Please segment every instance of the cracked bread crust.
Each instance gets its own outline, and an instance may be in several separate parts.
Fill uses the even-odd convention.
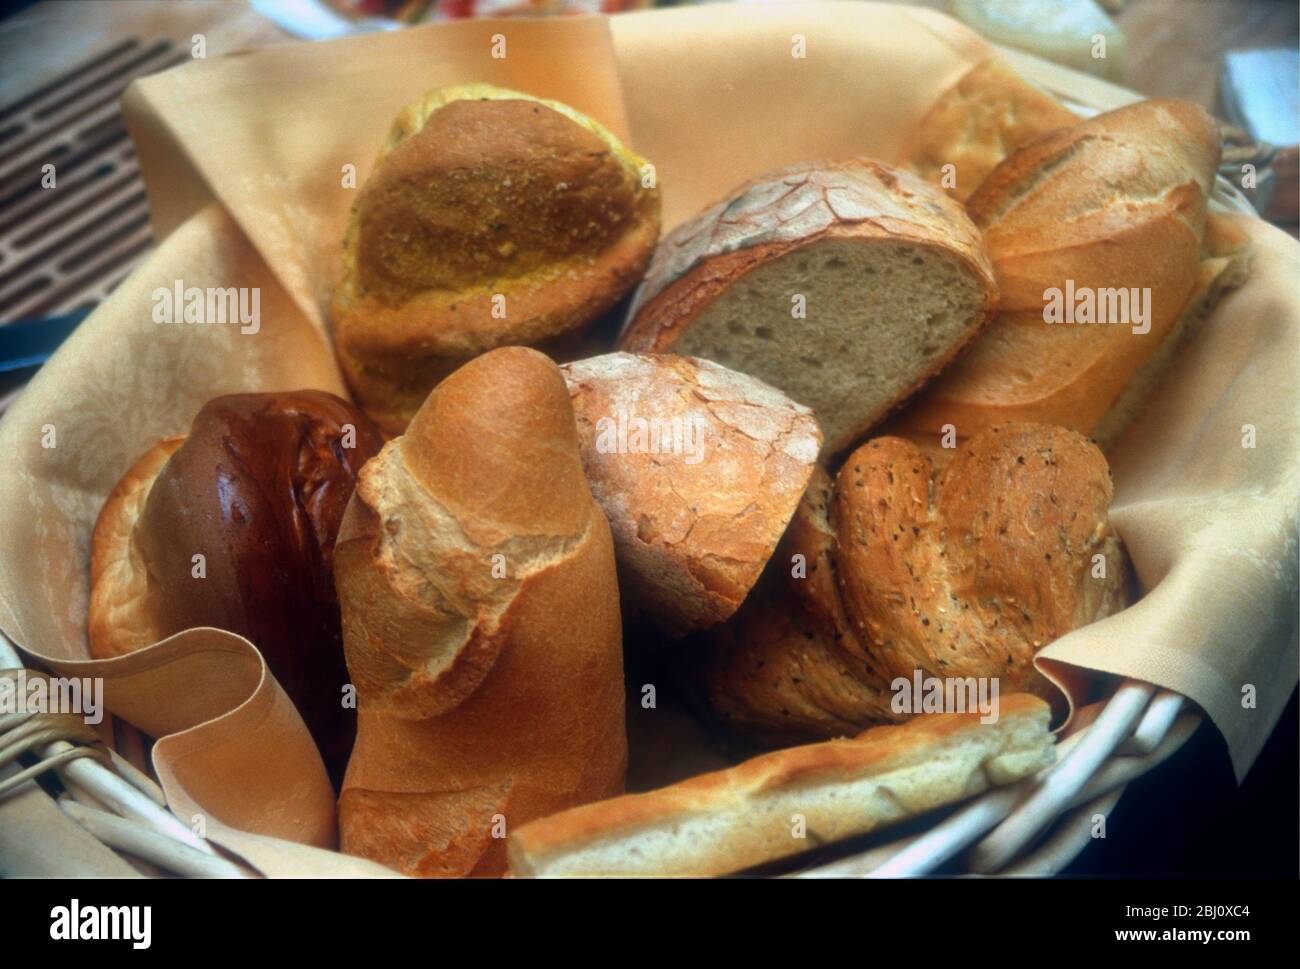
[[[348,665],[358,696],[358,736],[339,805],[342,848],[416,876],[500,875],[505,868],[504,840],[491,834],[498,823],[510,829],[531,819],[621,791],[626,760],[619,598],[610,530],[583,477],[575,425],[564,382],[555,365],[533,349],[505,348],[472,360],[435,389],[403,435],[366,465],[341,529],[334,555]]]
[[[822,435],[811,412],[760,381],[704,360],[674,356],[614,353],[563,366],[576,415],[584,467],[593,493],[610,520],[624,587],[642,613],[669,635],[680,635],[719,623],[734,613],[757,580],[790,519],[812,473]],[[658,438],[647,432],[657,426]]]
[[[714,290],[719,282],[710,271],[695,275],[713,258],[759,247],[801,244],[834,227],[858,225],[869,234],[911,239],[919,243],[934,243],[963,252],[986,277],[991,274],[977,233],[958,205],[932,190],[912,174],[864,158],[821,165],[797,164],[750,181],[731,196],[673,230],[660,243],[630,308],[623,344],[629,350],[666,350],[687,313],[667,311],[665,304],[680,303],[680,310],[707,297],[689,292],[703,284]]]

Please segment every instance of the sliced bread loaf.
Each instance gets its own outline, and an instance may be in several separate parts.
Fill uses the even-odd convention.
[[[622,342],[623,349],[699,356],[765,380],[814,410],[825,432],[827,453],[840,452],[945,364],[994,312],[997,292],[979,234],[959,205],[912,175],[867,159],[832,164],[796,166],[764,177],[675,230],[663,241],[635,298]]]

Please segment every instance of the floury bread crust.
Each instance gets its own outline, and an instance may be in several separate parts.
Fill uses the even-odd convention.
[[[357,198],[345,236],[341,272],[332,307],[335,343],[342,370],[363,408],[389,432],[400,433],[432,387],[467,359],[496,347],[514,345],[561,348],[634,286],[647,265],[659,231],[659,192],[642,178],[646,163],[598,123],[565,105],[481,83],[439,89],[408,105],[398,117],[373,170]]]
[[[1129,570],[1122,546],[1107,517],[1113,488],[1102,452],[1075,432],[1046,425],[1008,424],[980,433],[941,465],[911,441],[896,437],[873,438],[850,455],[834,480],[817,474],[759,587],[733,620],[711,632],[708,646],[685,658],[721,720],[768,744],[829,737],[873,723],[902,719],[891,707],[890,685],[896,677],[997,677],[1003,694],[1024,690],[1054,701],[1060,694],[1032,665],[1037,650],[1072,630],[1118,611],[1126,605]],[[790,564],[797,554],[808,564],[805,577],[793,577]]]
[[[871,728],[854,738],[786,749],[756,757],[730,769],[697,777],[660,790],[603,801],[544,818],[512,833],[509,846],[510,873],[526,877],[603,876],[712,876],[733,873],[879,828],[1027,776],[1049,766],[1055,757],[1047,704],[1034,696],[1003,696],[998,721],[983,725],[978,714],[927,714],[900,726]],[[791,818],[798,814],[806,820],[806,838],[794,837]]]
[[[624,350],[699,356],[758,377],[814,410],[825,435],[827,452],[838,453],[941,368],[995,311],[996,291],[980,237],[960,205],[912,175],[866,159],[829,164],[796,166],[765,176],[673,231],[661,243],[635,297],[621,345]]]
[[[583,476],[572,409],[558,368],[539,352],[506,347],[473,360],[435,388],[406,431],[365,466],[334,552],[348,666],[358,693],[358,736],[339,805],[342,848],[409,874],[427,876],[500,875],[505,869],[505,843],[494,831],[622,791],[626,757],[619,601],[610,529]]]
[[[705,628],[732,616],[758,578],[794,512],[815,465],[822,435],[810,411],[762,382],[704,360],[666,355],[614,353],[562,366],[573,402],[586,475],[612,527],[624,592],[643,614],[671,636]]]

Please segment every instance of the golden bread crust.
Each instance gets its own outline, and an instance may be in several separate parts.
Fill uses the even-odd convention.
[[[1196,105],[1160,99],[1138,103],[1039,137],[1009,156],[987,177],[967,203],[972,217],[983,230],[1002,296],[998,317],[890,425],[904,433],[934,436],[950,423],[963,438],[1006,420],[1051,422],[1091,435],[1136,373],[1176,334],[1202,286],[1202,247],[1207,203],[1219,157],[1218,132],[1212,119]],[[1050,292],[1150,291],[1148,332],[1138,334],[1131,325],[1044,322],[1045,300]]]
[[[929,714],[899,726],[875,727],[853,738],[790,748],[758,756],[726,770],[701,775],[663,789],[594,803],[533,822],[510,836],[510,873],[521,876],[576,875],[706,876],[727,874],[798,853],[820,844],[849,837],[1025,776],[1052,763],[1053,751],[1046,704],[1034,696],[1004,696],[996,723],[981,724],[978,714]],[[824,789],[838,786],[853,793],[844,798],[825,797]],[[794,837],[795,812],[806,822],[806,837]]]
[[[928,182],[944,189],[945,167],[951,165],[956,184],[944,190],[964,203],[986,177],[1005,157],[1026,143],[1050,131],[1077,123],[1079,118],[1060,103],[1025,80],[997,58],[990,58],[972,68],[951,88],[945,92],[906,138],[898,160]]]
[[[909,439],[876,437],[849,455],[832,486],[816,476],[761,586],[735,618],[712,633],[693,672],[719,718],[765,743],[842,735],[846,727],[904,719],[892,706],[891,684],[897,677],[997,677],[1001,693],[1024,691],[1058,702],[1060,693],[1032,666],[1037,650],[1074,629],[1118,611],[1127,604],[1128,561],[1107,516],[1113,488],[1101,451],[1073,431],[1045,425],[1007,424],[982,432],[941,463]],[[790,575],[794,554],[804,555],[805,577]]]
[[[468,363],[434,390],[407,430],[364,468],[341,530],[334,557],[349,670],[358,693],[359,734],[339,805],[343,849],[418,875],[494,875],[504,871],[504,842],[492,832],[621,790],[626,763],[619,600],[610,530],[584,479],[569,394],[557,367],[535,350],[503,347]]]
[[[148,571],[135,535],[135,525],[143,510],[153,484],[167,461],[186,439],[182,435],[162,439],[140,457],[110,492],[98,516],[92,536],[91,561],[91,594],[88,618],[88,634],[91,656],[101,659],[113,658],[153,644],[163,637],[162,627],[150,606],[151,592],[148,580]]]
[[[865,157],[832,163],[795,165],[750,181],[726,199],[672,230],[661,242],[633,302],[620,347],[629,351],[666,352],[696,313],[754,264],[809,244],[827,234],[867,239],[901,239],[954,252],[964,259],[979,276],[992,277],[978,234],[960,206],[909,174]],[[990,284],[990,307],[996,296]]]
[[[957,258],[980,288],[984,300],[958,336],[922,370],[911,375],[899,393],[862,414],[851,415],[844,430],[827,434],[827,453],[839,453],[942,368],[993,314],[997,305],[997,292],[980,235],[960,205],[911,174],[861,157],[836,163],[797,165],[753,180],[732,196],[675,229],[662,240],[634,298],[619,346],[626,351],[670,353],[703,311],[759,267],[789,253],[832,240],[849,240],[865,245],[902,243]],[[819,416],[824,427],[831,427],[825,414]]]
[[[611,307],[639,278],[652,253],[659,229],[659,192],[645,180],[645,163],[599,125],[564,105],[485,85],[471,85],[434,91],[402,112],[354,206],[344,242],[342,267],[331,310],[339,362],[361,405],[387,430],[399,434],[431,388],[461,363],[492,348],[510,344],[543,346],[572,334]]]

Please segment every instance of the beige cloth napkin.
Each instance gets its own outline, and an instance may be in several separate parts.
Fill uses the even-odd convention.
[[[1228,294],[1185,349],[1153,399],[1110,456],[1116,492],[1111,516],[1129,551],[1144,597],[1124,612],[1066,636],[1039,652],[1038,662],[1046,672],[1074,680],[1062,666],[1110,672],[1158,684],[1195,700],[1224,734],[1238,781],[1246,774],[1280,716],[1297,682],[1297,515],[1300,504],[1300,245],[1285,233],[1255,218],[1232,216],[1252,245],[1251,276],[1242,289]]]
[[[344,166],[355,165],[359,186],[394,115],[405,102],[439,84],[483,80],[568,102],[603,122],[656,164],[669,227],[747,178],[788,162],[862,154],[893,157],[905,132],[949,85],[990,52],[982,40],[929,12],[865,3],[819,3],[793,7],[699,6],[604,18],[456,23],[196,62],[133,85],[124,102],[145,175],[160,246],[45,366],[0,423],[0,629],[30,654],[63,672],[105,676],[108,708],[158,738],[153,761],[171,804],[183,819],[202,815],[208,835],[267,874],[381,874],[383,868],[325,851],[335,839],[334,803],[321,764],[294,709],[249,642],[218,630],[193,630],[120,660],[89,662],[85,637],[89,535],[103,498],[126,468],[160,436],[182,432],[205,400],[226,392],[312,387],[344,392],[326,337],[325,307],[343,220],[356,190],[342,186]],[[1256,269],[1248,285],[1223,303],[1116,456],[1117,518],[1148,596],[1131,610],[1052,645],[1042,657],[1082,703],[1092,669],[1144,678],[1184,693],[1206,708],[1226,737],[1239,776],[1250,766],[1295,682],[1296,542],[1297,450],[1297,242],[1260,222],[1241,220],[1256,249]],[[260,287],[262,326],[255,336],[227,326],[156,325],[151,321],[152,291],[181,281],[187,286]],[[1242,708],[1239,688],[1249,682],[1259,691],[1255,709]],[[1240,448],[1240,425],[1257,428],[1257,448]]]

